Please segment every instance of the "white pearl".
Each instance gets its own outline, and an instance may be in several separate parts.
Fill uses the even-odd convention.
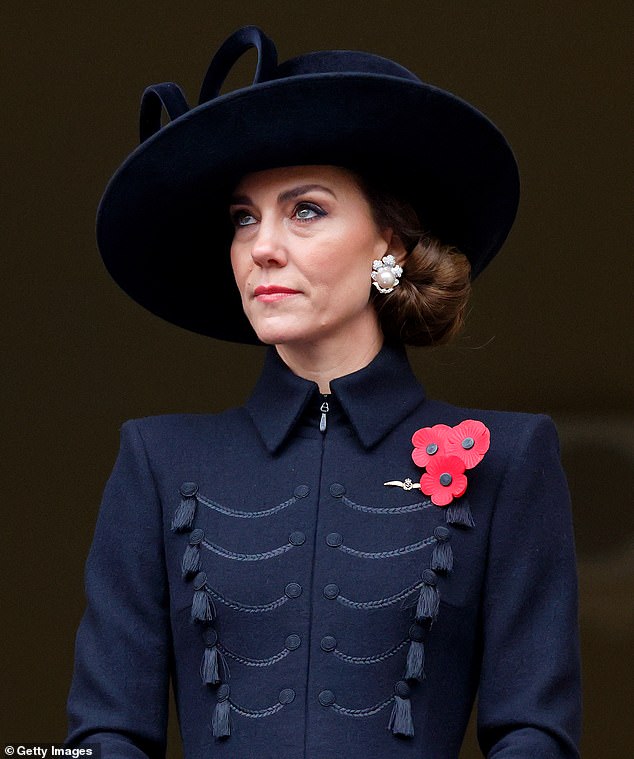
[[[396,278],[394,274],[391,270],[387,269],[382,269],[377,272],[377,281],[380,286],[385,289],[389,288],[394,286],[396,282]]]

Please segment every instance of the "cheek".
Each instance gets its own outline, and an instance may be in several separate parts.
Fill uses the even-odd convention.
[[[367,222],[362,217],[357,226],[347,224],[322,247],[322,253],[319,257],[321,261],[322,276],[330,282],[355,289],[370,281],[373,260],[381,249],[382,240],[377,237],[373,229],[367,229]]]
[[[329,257],[318,270],[314,272],[313,282],[318,285],[315,289],[319,292],[319,299],[325,307],[337,312],[352,310],[356,311],[365,306],[370,298],[372,262],[364,257],[347,257],[345,251],[335,258]]]
[[[245,258],[241,253],[238,246],[232,244],[230,252],[230,260],[234,278],[239,289],[242,292],[248,272],[247,263]]]

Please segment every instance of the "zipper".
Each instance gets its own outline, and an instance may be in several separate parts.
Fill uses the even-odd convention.
[[[327,414],[329,410],[328,397],[330,397],[326,394],[321,394],[324,399],[320,407],[321,416],[319,428],[321,433],[324,434],[326,433],[327,425]]]
[[[329,394],[321,394],[321,403],[318,408],[321,414],[319,426],[321,434],[321,451],[319,461],[317,484],[317,506],[314,521],[315,525],[312,550],[313,560],[310,566],[310,573],[309,586],[312,594],[315,590],[316,562],[315,558],[317,553],[317,536],[322,519],[320,512],[321,494],[324,487],[323,483],[324,473],[324,459],[327,440],[326,439],[327,415],[330,409],[329,404]],[[307,682],[313,682],[315,679],[313,675],[313,650],[314,646],[313,640],[317,632],[317,626],[314,622],[313,603],[309,605],[308,640],[307,650],[308,654],[307,671]],[[307,748],[309,737],[309,731],[307,728],[304,732],[304,759],[309,756]],[[305,690],[305,714],[310,714],[309,693],[308,686]],[[316,408],[312,405],[314,401],[316,407],[320,400],[318,395],[311,403],[311,408]]]

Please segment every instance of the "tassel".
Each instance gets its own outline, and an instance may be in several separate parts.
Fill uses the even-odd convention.
[[[405,679],[414,679],[420,681],[425,679],[424,669],[425,655],[424,645],[422,642],[412,641],[408,652],[405,676]]]
[[[218,651],[216,646],[213,646],[205,648],[201,665],[200,672],[202,681],[206,684],[215,685],[219,684],[221,681],[219,674],[218,661]]]
[[[448,573],[452,571],[453,567],[453,554],[451,546],[447,542],[442,542],[436,544],[432,554],[431,565],[432,570],[439,572],[443,572]]]
[[[453,524],[468,527],[474,527],[475,525],[470,507],[467,501],[463,501],[455,504],[451,504],[447,507],[446,514],[446,522],[449,524]]]
[[[191,615],[194,621],[211,622],[215,619],[216,611],[212,599],[207,590],[201,589],[194,592]]]
[[[202,681],[206,684],[213,685],[217,685],[223,681],[220,675],[220,667],[223,668],[226,680],[230,677],[229,669],[224,656],[217,648],[218,638],[216,630],[212,627],[208,627],[204,633],[204,638],[206,646],[200,668],[200,673]]]
[[[205,585],[207,579],[205,572],[199,572],[194,579],[194,585],[195,591],[193,596],[191,616],[194,621],[211,622],[215,619],[216,612],[212,597]]]
[[[443,526],[439,526],[435,528],[434,533],[437,542],[433,550],[431,561],[431,569],[437,572],[441,572],[448,573],[452,571],[453,567],[453,554],[452,549],[449,543],[450,533],[448,528]]]
[[[405,681],[398,681],[395,686],[394,705],[389,719],[388,728],[395,735],[401,735],[409,737],[414,736],[414,730],[411,713],[410,693],[410,689]]]
[[[189,544],[186,548],[183,557],[181,565],[182,575],[185,578],[199,571],[200,567],[200,544],[204,538],[204,534],[202,530],[198,528],[192,531],[189,538]]]
[[[188,545],[183,556],[181,568],[182,568],[182,575],[184,579],[189,575],[198,572],[200,568],[200,552],[197,546]]]
[[[394,735],[401,735],[409,737],[413,736],[414,732],[411,714],[411,706],[409,698],[402,698],[398,696],[394,696],[394,704],[388,725],[388,729],[390,729]]]
[[[230,686],[224,682],[219,688],[217,694],[217,702],[212,719],[212,731],[214,736],[219,738],[229,736],[231,732],[230,713],[230,700],[229,702]]]
[[[438,615],[439,609],[439,594],[436,585],[437,581],[437,577],[434,571],[430,569],[425,569],[422,574],[424,584],[421,588],[415,616],[417,620],[426,619],[435,620]]]
[[[171,528],[173,532],[188,530],[192,528],[195,516],[197,500],[195,496],[198,491],[198,484],[191,482],[185,482],[180,486],[181,500],[179,506],[176,511],[172,521]]]
[[[423,642],[425,631],[421,625],[415,623],[410,627],[409,634],[411,642],[407,658],[405,675],[405,679],[413,679],[421,681],[425,678],[424,671],[425,655],[425,651]]]

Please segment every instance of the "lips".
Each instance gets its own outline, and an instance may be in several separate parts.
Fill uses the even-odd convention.
[[[276,285],[270,285],[268,286],[258,286],[254,292],[254,296],[256,297],[264,295],[287,294],[295,294],[300,292],[294,289]]]
[[[299,291],[286,287],[278,285],[271,285],[265,286],[261,285],[254,289],[254,299],[256,302],[272,304],[290,299],[299,293]]]

